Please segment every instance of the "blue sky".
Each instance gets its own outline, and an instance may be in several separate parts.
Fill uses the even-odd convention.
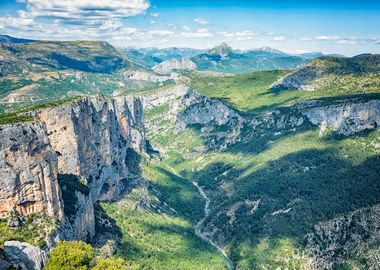
[[[26,38],[71,40],[76,39],[106,40],[119,47],[135,46],[140,47],[168,47],[173,46],[203,48],[208,48],[225,41],[235,48],[248,49],[267,46],[293,53],[315,51],[352,55],[365,52],[380,53],[380,1],[326,1],[278,1],[272,0],[262,1],[248,0],[223,1],[137,0],[0,0],[0,33]]]

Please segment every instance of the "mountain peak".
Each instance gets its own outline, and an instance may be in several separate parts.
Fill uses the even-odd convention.
[[[233,51],[232,47],[231,47],[226,43],[224,42],[216,46],[210,50],[208,51],[213,54],[218,54],[222,56],[225,56]]]

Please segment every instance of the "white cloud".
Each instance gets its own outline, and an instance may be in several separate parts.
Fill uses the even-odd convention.
[[[119,20],[105,20],[107,21],[103,21],[99,28],[103,30],[110,30],[115,31],[120,29],[123,25],[123,23]]]
[[[184,32],[180,33],[180,36],[187,38],[204,38],[211,37],[214,35],[208,29],[204,28],[193,31]]]
[[[156,13],[153,12],[149,14],[153,17],[157,17],[160,16],[160,13],[157,12],[157,13]]]
[[[274,41],[280,42],[285,41],[288,39],[286,36],[275,36],[271,39]]]
[[[194,18],[193,21],[201,25],[205,25],[209,24],[209,21],[205,20],[207,19],[201,18]]]
[[[174,32],[167,30],[152,30],[145,32],[150,35],[163,36],[170,36],[174,34]]]
[[[155,24],[157,22],[153,20],[150,21],[151,24]]]
[[[19,2],[26,3],[27,7],[26,11],[20,11],[18,16],[26,18],[42,17],[46,18],[71,19],[84,19],[88,20],[95,19],[120,18],[132,16],[135,16],[142,13],[148,9],[150,5],[149,1],[145,0],[67,0],[19,0]]]
[[[259,35],[259,33],[251,31],[240,31],[236,32],[219,32],[217,33],[221,35],[225,38],[228,38],[235,39],[240,41],[249,40],[253,39],[253,37]]]
[[[329,41],[334,40],[332,41],[336,40],[334,41],[341,39],[341,37],[339,36],[335,36],[321,35],[323,36],[318,36],[317,35],[316,40],[331,40]]]
[[[190,27],[186,26],[182,26],[182,29],[186,31],[190,31],[192,29]]]
[[[302,41],[312,41],[313,39],[309,37],[304,37],[303,36]]]

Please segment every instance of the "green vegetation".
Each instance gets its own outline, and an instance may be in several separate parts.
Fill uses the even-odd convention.
[[[208,51],[192,57],[191,59],[197,66],[198,70],[214,71],[239,74],[257,71],[268,70],[290,69],[294,69],[308,62],[308,60],[295,56],[288,55],[279,51],[256,50],[244,52],[239,52],[235,51],[225,43],[224,43]]]
[[[218,99],[230,106],[244,113],[259,114],[272,111],[279,107],[290,106],[303,101],[313,99],[340,97],[359,97],[363,94],[375,94],[380,93],[380,76],[377,74],[353,75],[329,75],[322,80],[318,81],[319,89],[315,91],[285,90],[271,90],[270,85],[280,78],[290,73],[289,71],[265,71],[253,73],[230,76],[200,76],[196,73],[190,74],[191,82],[191,86],[203,95]]]
[[[170,172],[172,181],[178,177],[174,172],[178,172],[183,177],[196,181],[203,187],[210,198],[212,213],[206,223],[214,233],[215,239],[222,239],[230,257],[240,269],[283,268],[300,269],[306,265],[311,255],[305,249],[306,233],[312,233],[316,224],[351,212],[358,209],[374,206],[380,202],[380,174],[380,151],[378,147],[380,131],[364,132],[350,136],[342,136],[330,131],[321,136],[318,129],[309,123],[304,123],[301,127],[294,129],[263,124],[257,126],[254,131],[247,127],[243,127],[240,141],[221,151],[217,147],[213,148],[209,147],[214,138],[207,130],[215,127],[195,125],[177,135],[173,130],[174,121],[163,121],[155,114],[146,114],[148,137],[154,148],[165,149],[156,165]],[[317,98],[323,103],[330,103],[340,98],[362,100],[379,99],[376,77],[367,76],[368,80],[373,79],[373,87],[359,87],[355,92],[351,86],[345,88],[343,82],[335,80],[334,88],[326,87],[314,92],[300,91],[270,91],[269,86],[288,71],[274,71],[230,76],[200,76],[196,73],[190,74],[192,87],[202,94],[220,100],[229,106],[240,111],[246,117],[252,119],[263,117],[276,110],[279,114],[274,114],[275,121],[280,121],[281,117],[299,117],[291,106],[298,102]],[[328,243],[322,240],[316,240],[316,244],[322,247]],[[231,131],[231,126],[218,127],[222,131]],[[355,85],[355,77],[350,75],[351,80],[349,84]],[[341,253],[337,252],[337,256],[348,256]],[[361,89],[367,89],[364,96]]]
[[[142,168],[145,176],[153,186],[149,191],[141,188],[136,188],[123,200],[112,203],[100,203],[108,216],[114,220],[122,233],[122,239],[117,254],[129,262],[131,266],[141,270],[148,269],[156,270],[165,269],[176,269],[180,270],[193,269],[225,269],[225,262],[216,250],[195,235],[194,228],[194,222],[200,219],[203,213],[203,202],[191,182],[173,174],[166,169],[159,167],[154,168],[149,166]]]
[[[163,105],[155,107],[149,110],[144,111],[144,116],[149,118],[154,116],[158,116],[165,112],[167,112],[169,109],[169,104],[163,104]]]
[[[26,122],[30,122],[34,120],[34,117],[20,113],[3,113],[5,114],[0,114],[0,125],[11,124],[21,123]]]
[[[132,268],[127,268],[124,260],[120,258],[113,257],[107,258],[102,257],[98,258],[95,256],[95,252],[92,246],[83,242],[75,241],[60,241],[55,248],[52,249],[47,265],[45,269],[48,270],[93,270],[121,270],[134,269]]]
[[[85,243],[74,241],[71,242],[67,241],[61,241],[51,252],[50,257],[48,263],[46,267],[47,270],[72,270],[77,269],[82,270],[86,270],[90,269],[90,264],[94,257],[94,252],[92,246]]]
[[[97,263],[95,267],[91,268],[94,270],[119,270],[126,269],[124,260],[120,258],[100,258]]]
[[[14,212],[8,219],[0,219],[0,247],[3,246],[4,242],[12,240],[26,242],[44,249],[46,243],[45,242],[46,236],[54,234],[57,225],[47,216],[43,214],[33,214],[25,217],[21,217]],[[16,227],[12,227],[8,225],[8,220],[11,219],[20,225]]]

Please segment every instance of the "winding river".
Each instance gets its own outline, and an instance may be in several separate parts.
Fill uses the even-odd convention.
[[[233,263],[224,250],[224,249],[219,246],[210,238],[205,235],[202,231],[204,224],[205,221],[210,214],[210,210],[209,207],[210,203],[210,199],[207,196],[202,188],[196,182],[192,182],[193,184],[198,190],[201,196],[205,201],[204,213],[204,217],[195,225],[195,231],[196,235],[206,241],[217,249],[223,256],[227,264],[228,270],[233,270],[235,269]]]

